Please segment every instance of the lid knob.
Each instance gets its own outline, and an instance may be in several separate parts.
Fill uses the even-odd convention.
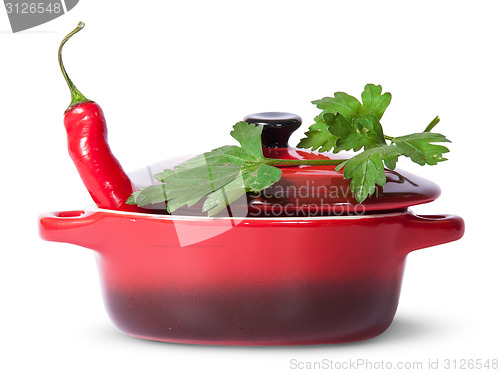
[[[262,112],[264,113],[259,113],[248,115],[244,118],[244,122],[261,125],[263,126],[262,137],[262,146],[268,148],[284,148],[288,147],[288,140],[293,132],[300,127],[302,120],[300,116],[291,113],[281,112]]]

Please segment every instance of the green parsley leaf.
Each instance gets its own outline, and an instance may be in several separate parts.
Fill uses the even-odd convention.
[[[387,92],[383,94],[381,85],[367,84],[361,94],[362,104],[358,99],[343,92],[336,92],[333,97],[327,97],[312,102],[322,111],[315,122],[306,133],[306,137],[300,141],[298,147],[315,150],[320,148],[326,151],[332,149],[336,153],[342,150],[351,150],[358,151],[362,148],[368,149],[372,147],[385,144],[382,128],[379,121],[390,103],[392,96]],[[326,132],[324,123],[329,128],[330,136]]]
[[[240,197],[248,191],[258,192],[270,186],[281,178],[281,169],[265,164],[267,159],[263,156],[261,140],[262,126],[258,126],[244,122],[238,122],[233,128],[231,135],[240,143],[240,147],[236,146],[225,146],[197,156],[179,164],[172,170],[165,170],[154,177],[163,184],[149,186],[137,192],[134,192],[127,202],[140,206],[167,201],[167,210],[171,213],[185,205],[192,206],[208,195],[202,210],[208,211],[211,216],[219,212],[226,206]]]
[[[444,135],[437,133],[423,132],[421,133],[417,133],[392,139],[392,143],[402,151],[402,154],[410,158],[414,162],[420,165],[435,165],[439,162],[447,160],[446,158],[443,158],[443,153],[449,152],[449,150],[446,146],[432,144],[436,142],[451,142]]]
[[[174,174],[174,172],[173,170],[165,169],[164,171],[155,175],[154,176],[155,179],[161,182],[165,182],[166,178]]]
[[[233,128],[231,135],[234,138],[240,143],[242,152],[245,153],[245,157],[248,154],[252,156],[253,159],[257,160],[261,160],[264,158],[262,150],[261,134],[263,129],[262,126],[258,126],[249,124],[245,122],[238,122]]]
[[[321,152],[327,152],[333,149],[338,137],[334,136],[329,130],[328,126],[323,119],[319,116],[315,117],[315,123],[310,126],[308,130],[305,134],[305,138],[301,139],[297,147],[306,149],[311,148],[311,150],[318,150]]]
[[[367,114],[366,118],[361,118],[357,119],[356,124],[360,132],[360,136],[366,138],[365,147],[370,146],[368,147],[386,144],[384,135],[382,127],[379,121],[379,118],[371,114]]]
[[[220,212],[227,206],[234,202],[244,195],[245,195],[247,191],[245,187],[245,183],[242,175],[241,175],[223,187],[216,190],[208,195],[203,205],[203,212],[208,212],[208,216],[213,216]]]
[[[333,97],[324,97],[323,99],[319,100],[312,101],[319,109],[323,110],[323,113],[341,114],[343,116],[348,120],[359,117],[361,110],[361,103],[354,97],[347,94],[343,92],[336,92]]]
[[[351,150],[358,151],[364,146],[366,150],[375,146],[386,145],[385,139],[381,125],[377,117],[369,113],[365,118],[358,118],[352,122],[350,122],[344,117],[338,113],[337,114],[325,113],[324,116],[326,124],[328,125],[332,134],[337,137],[336,148],[343,150]]]
[[[389,168],[394,169],[398,157],[401,153],[400,149],[394,145],[382,145],[364,151],[349,159],[343,163],[337,166],[336,170],[339,171],[344,168],[343,174],[345,179],[351,179],[350,186],[355,195],[356,201],[362,202],[375,191],[375,184],[382,186],[386,184],[386,179],[384,169],[384,161]]]
[[[367,84],[364,89],[361,95],[362,100],[363,104],[361,112],[361,116],[366,116],[367,114],[371,114],[375,116],[380,120],[391,101],[392,97],[389,92],[382,94],[382,87],[379,85]]]
[[[240,176],[242,169],[242,165],[230,162],[231,156],[227,156],[218,149],[219,154],[216,157],[212,152],[203,154],[185,162],[174,168],[175,173],[164,179],[164,186],[167,202],[167,208],[170,213],[185,205],[192,206],[208,194],[224,186]]]
[[[127,199],[126,204],[135,204],[139,206],[142,206],[150,204],[159,203],[165,201],[165,192],[162,185],[151,185],[144,189],[139,191],[133,192],[131,196]]]
[[[242,175],[223,187],[209,194],[203,206],[203,211],[208,211],[208,216],[214,216],[242,196],[248,191],[253,192],[259,192],[271,186],[281,178],[281,170],[276,167],[270,166],[266,164],[261,164],[253,168],[248,169]]]

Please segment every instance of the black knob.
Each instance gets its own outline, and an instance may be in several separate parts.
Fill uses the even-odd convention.
[[[288,140],[293,132],[300,127],[302,120],[300,116],[291,113],[279,112],[262,112],[264,113],[259,113],[248,115],[244,118],[244,122],[261,125],[263,126],[262,137],[262,143],[263,147],[272,148],[283,148],[288,147]]]

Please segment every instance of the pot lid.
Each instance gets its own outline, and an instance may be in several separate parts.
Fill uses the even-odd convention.
[[[386,183],[383,187],[376,185],[375,192],[361,203],[357,201],[350,187],[350,181],[343,178],[343,170],[335,171],[335,165],[302,165],[298,166],[279,166],[282,171],[281,179],[270,187],[258,193],[247,193],[216,216],[288,217],[359,215],[385,212],[401,211],[411,206],[434,201],[440,194],[440,189],[435,183],[402,170],[394,170],[385,169]],[[346,154],[321,153],[290,147],[288,141],[292,133],[301,126],[302,120],[298,115],[280,112],[266,112],[246,116],[243,121],[263,126],[262,137],[263,153],[266,158],[307,160],[320,159],[346,159]],[[174,215],[207,216],[202,210],[202,201],[191,207],[183,207],[174,212]],[[146,172],[149,176],[166,168],[171,168],[184,160],[179,158],[148,167]],[[156,213],[166,213],[165,204],[144,206]],[[138,173],[130,175],[133,180],[137,179]]]

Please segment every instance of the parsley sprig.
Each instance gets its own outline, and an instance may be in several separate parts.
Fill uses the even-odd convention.
[[[423,132],[399,137],[393,137],[385,135],[380,121],[392,98],[391,94],[387,92],[382,94],[382,86],[367,83],[361,95],[362,103],[354,97],[342,92],[335,93],[333,97],[327,97],[312,102],[323,111],[315,118],[315,122],[306,133],[306,137],[299,142],[298,147],[315,150],[339,152],[352,150],[356,152],[364,150],[360,153],[340,164],[335,170],[339,171],[344,167],[344,179],[351,179],[351,189],[354,193],[357,200],[361,202],[374,192],[376,184],[382,186],[386,183],[384,166],[394,171],[398,158],[402,155],[408,157],[414,162],[420,165],[435,165],[439,162],[447,160],[442,156],[450,150],[444,146],[433,144],[437,142],[450,142],[444,135],[430,132],[439,122],[439,117],[434,118]]]
[[[132,194],[127,203],[142,206],[168,201],[166,210],[171,213],[185,205],[192,206],[206,196],[202,209],[210,216],[216,215],[231,203],[249,192],[260,192],[281,179],[281,169],[277,165],[293,165],[304,164],[304,161],[267,159],[263,156],[261,139],[262,127],[244,122],[238,122],[233,127],[231,136],[239,142],[241,146],[224,146],[202,154],[188,160],[176,166],[173,170],[167,169],[153,176],[162,184],[151,185]],[[327,160],[321,164],[338,164],[342,161],[331,162]]]
[[[445,160],[442,155],[450,150],[444,146],[435,143],[450,142],[445,136],[431,131],[439,122],[439,117],[434,118],[423,132],[397,137],[385,136],[380,121],[391,100],[391,93],[382,93],[382,86],[367,84],[361,95],[361,102],[354,97],[342,92],[335,93],[333,97],[327,97],[312,102],[322,111],[297,146],[322,152],[331,151],[335,153],[352,150],[359,153],[351,158],[338,160],[286,160],[265,158],[262,151],[261,136],[263,127],[241,122],[234,124],[231,136],[239,142],[240,146],[224,146],[202,154],[155,175],[159,183],[133,193],[127,203],[142,206],[167,201],[167,210],[171,213],[185,205],[192,206],[205,197],[202,209],[210,216],[216,215],[231,203],[249,192],[259,192],[271,186],[281,178],[281,166],[306,165],[337,165],[336,171],[343,169],[344,179],[351,179],[350,185],[356,199],[361,203],[374,192],[376,185],[383,186],[386,182],[384,167],[393,170],[400,156],[407,156],[414,162],[421,165],[434,165]]]

